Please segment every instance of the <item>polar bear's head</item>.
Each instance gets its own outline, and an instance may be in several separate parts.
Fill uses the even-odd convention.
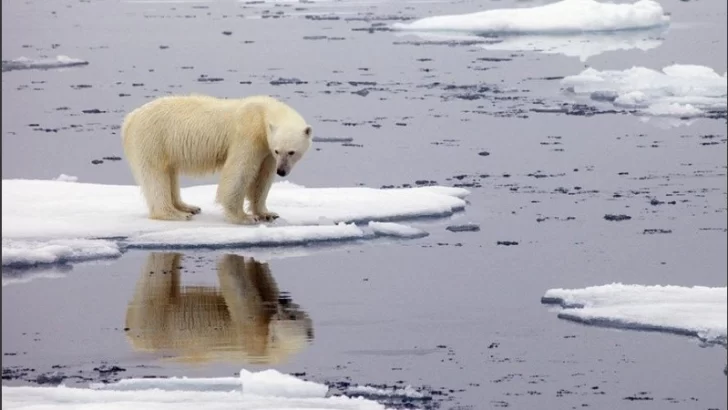
[[[269,142],[270,148],[276,162],[276,174],[282,177],[289,175],[294,165],[299,161],[309,148],[311,144],[312,130],[311,125],[297,126],[290,126],[284,125],[276,126],[269,124],[270,133]]]

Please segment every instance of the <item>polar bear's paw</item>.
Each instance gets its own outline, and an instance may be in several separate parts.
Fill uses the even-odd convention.
[[[259,223],[259,218],[253,215],[245,214],[241,214],[237,215],[226,215],[226,219],[231,223],[241,225],[251,225]]]
[[[257,221],[266,222],[270,222],[280,217],[279,216],[278,214],[274,212],[270,212],[266,211],[267,212],[261,212],[257,213],[253,216],[259,220]]]
[[[180,203],[177,207],[180,211],[192,214],[193,215],[199,214],[201,212],[201,208],[193,205],[191,205],[184,203]]]
[[[190,220],[194,214],[180,211],[176,210],[172,210],[164,212],[154,212],[150,215],[150,219],[162,220],[177,221],[183,221]]]

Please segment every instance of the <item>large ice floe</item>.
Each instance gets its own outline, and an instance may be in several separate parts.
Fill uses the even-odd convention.
[[[415,35],[426,41],[445,42],[451,41],[477,45],[489,51],[532,51],[548,54],[559,54],[578,58],[582,61],[609,51],[636,49],[646,51],[660,46],[670,20],[665,14],[660,4],[652,0],[641,0],[631,4],[600,3],[594,0],[565,0],[541,6],[507,9],[496,9],[460,15],[433,16],[407,23],[395,23],[393,29],[399,31],[396,35]]]
[[[619,282],[607,285],[590,287],[582,289],[549,289],[542,298],[542,304],[559,304],[563,309],[557,314],[560,318],[597,326],[639,330],[658,331],[698,337],[703,343],[726,345],[726,333],[728,301],[727,287],[702,287],[624,285]]]
[[[55,58],[37,59],[31,59],[26,57],[22,57],[11,60],[2,60],[2,72],[6,72],[16,70],[39,69],[47,69],[62,68],[89,65],[88,61],[83,60],[62,55],[60,55]]]
[[[609,32],[614,31],[648,29],[667,25],[670,20],[659,3],[653,0],[642,0],[632,3],[620,4],[590,0],[563,0],[542,6],[506,9],[496,9],[466,14],[436,16],[428,17],[406,23],[395,23],[392,27],[396,30],[439,32],[462,32],[482,35],[503,34],[575,34],[589,32]]]
[[[588,68],[576,75],[565,77],[561,82],[567,92],[579,97],[585,97],[597,102],[608,102],[619,108],[634,110],[641,114],[654,116],[693,117],[709,115],[725,115],[728,95],[728,77],[726,73],[721,75],[711,68],[703,66],[674,64],[664,68],[660,71],[642,67],[634,67],[624,70],[608,70],[600,71],[593,68]]]
[[[203,211],[189,222],[148,220],[146,208],[138,186],[101,185],[53,180],[3,180],[2,235],[2,267],[18,267],[115,257],[127,248],[224,248],[262,246],[306,245],[312,243],[367,239],[383,236],[410,238],[425,236],[425,232],[404,225],[380,222],[425,217],[445,217],[463,209],[467,203],[462,199],[470,193],[465,189],[437,186],[395,189],[349,188],[307,188],[287,182],[275,183],[271,190],[268,201],[269,208],[279,213],[281,218],[270,224],[248,226],[232,225],[225,220],[220,206],[214,203],[216,184],[183,188],[182,195],[185,201],[202,207]]]
[[[302,409],[367,410],[384,410],[383,405],[363,397],[333,396],[328,395],[329,387],[323,384],[303,380],[271,369],[253,373],[243,369],[239,377],[197,378],[126,379],[115,383],[103,384],[92,384],[90,388],[11,386],[2,386],[3,409],[61,409],[94,408],[126,410],[147,409],[197,410],[202,409],[220,410],[271,409],[287,410]]]

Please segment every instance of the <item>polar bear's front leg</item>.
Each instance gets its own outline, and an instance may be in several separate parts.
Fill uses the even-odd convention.
[[[242,155],[230,155],[227,159],[222,169],[216,196],[216,201],[222,205],[224,209],[226,219],[230,222],[236,224],[253,224],[259,221],[256,217],[245,212],[243,207],[245,195],[250,187],[255,170],[258,166],[250,167],[250,157]]]
[[[272,221],[280,216],[276,213],[268,211],[266,204],[268,195],[274,178],[276,165],[275,160],[271,154],[263,161],[247,196],[251,205],[251,210],[254,216],[261,220]]]

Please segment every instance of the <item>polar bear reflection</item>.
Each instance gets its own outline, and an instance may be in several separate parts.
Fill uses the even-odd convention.
[[[314,337],[311,319],[288,299],[281,295],[267,265],[250,258],[230,254],[221,256],[217,268],[220,287],[200,286],[181,286],[181,253],[150,253],[145,267],[137,284],[134,295],[128,306],[126,318],[127,337],[135,350],[171,354],[174,359],[186,361],[239,360],[249,363],[276,363],[301,350]]]

